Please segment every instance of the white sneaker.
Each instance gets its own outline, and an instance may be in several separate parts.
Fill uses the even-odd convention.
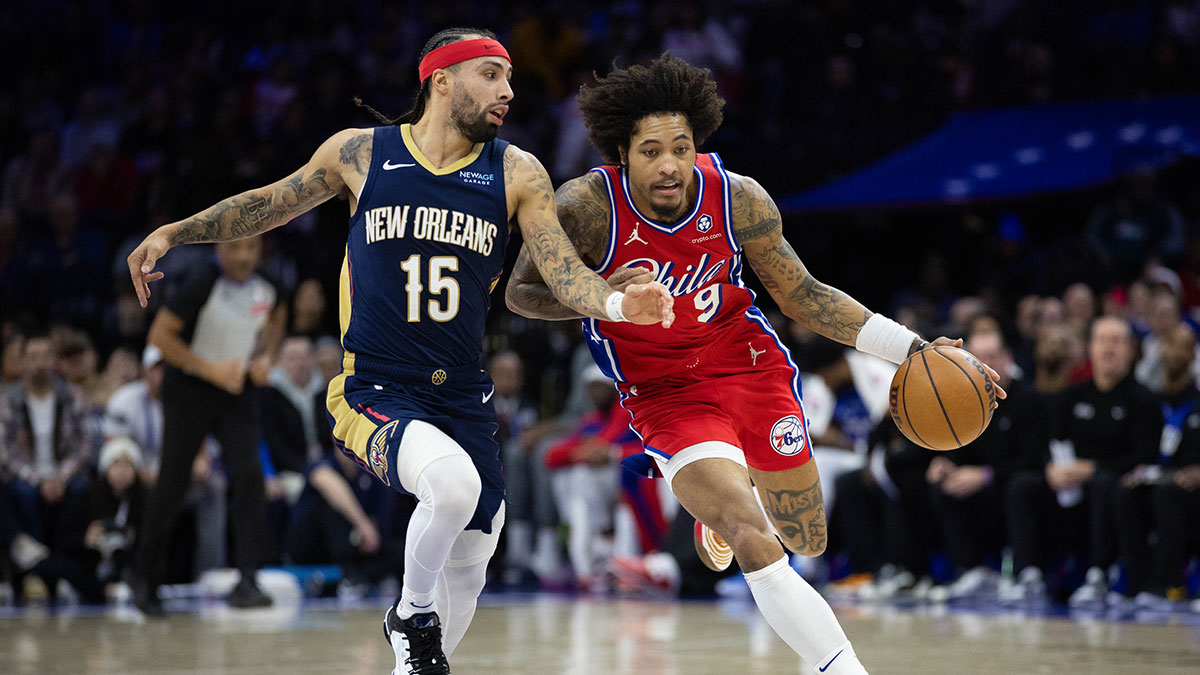
[[[956,602],[991,599],[995,597],[998,591],[1000,577],[996,572],[985,566],[979,566],[967,571],[956,581],[946,588],[946,602]]]
[[[1190,602],[1188,606],[1188,611],[1195,614],[1200,614],[1200,597]]]
[[[893,565],[885,565],[873,581],[859,589],[858,594],[860,600],[867,602],[880,602],[892,599],[899,591],[915,588],[917,580],[912,573],[902,569],[898,570]]]
[[[1092,567],[1087,570],[1085,582],[1070,595],[1068,602],[1069,606],[1075,608],[1101,608],[1105,606],[1109,589],[1105,571],[1098,567]]]
[[[1134,597],[1133,602],[1136,609],[1140,611],[1159,613],[1171,613],[1175,608],[1175,603],[1167,597],[1144,591],[1139,593]]]
[[[31,536],[23,532],[17,534],[13,539],[10,545],[10,556],[14,565],[22,572],[31,570],[49,556],[49,549],[43,544]]]
[[[999,588],[998,599],[1001,604],[1008,605],[1023,605],[1043,603],[1046,601],[1046,586],[1040,569],[1035,566],[1024,568],[1015,582],[1003,585]]]

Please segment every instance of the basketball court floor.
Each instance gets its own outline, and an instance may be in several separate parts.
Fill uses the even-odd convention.
[[[331,601],[236,612],[220,604],[198,605],[149,623],[131,610],[109,610],[103,613],[6,610],[0,621],[0,673],[7,675],[59,674],[204,675],[360,674],[387,675],[395,662],[381,632],[382,603],[344,605]],[[485,596],[466,640],[450,660],[455,675],[552,674],[720,675],[801,672],[796,658],[746,601],[696,602],[579,599],[571,596]],[[1179,675],[1200,673],[1200,619],[1173,615],[1156,622],[1115,621],[1077,617],[838,606],[837,613],[872,675],[1108,674]]]

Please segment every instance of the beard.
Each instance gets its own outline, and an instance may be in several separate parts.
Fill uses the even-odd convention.
[[[471,143],[486,143],[495,139],[499,128],[488,119],[488,109],[477,107],[474,100],[469,97],[464,90],[460,89],[454,93],[451,103],[450,119],[455,128]]]
[[[685,209],[686,203],[681,203],[674,205],[660,205],[651,203],[651,209],[659,221],[665,223],[673,223],[680,219],[685,213]]]

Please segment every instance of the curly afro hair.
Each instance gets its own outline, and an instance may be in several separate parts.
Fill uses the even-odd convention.
[[[605,77],[596,76],[596,84],[582,86],[576,99],[593,144],[600,149],[606,162],[620,164],[620,147],[627,147],[641,120],[647,116],[658,113],[679,113],[685,116],[692,128],[695,143],[698,147],[719,127],[723,119],[724,99],[717,94],[716,83],[708,69],[696,67],[666,52],[648,64],[615,69]]]

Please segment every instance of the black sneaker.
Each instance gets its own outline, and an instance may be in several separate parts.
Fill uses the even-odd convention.
[[[443,649],[440,622],[437,614],[432,612],[416,614],[404,620],[398,619],[394,606],[389,608],[385,617],[384,632],[396,655],[396,666],[391,675],[450,675],[450,670]]]
[[[250,608],[270,607],[273,603],[272,599],[261,590],[252,578],[243,576],[228,597],[227,602],[230,607],[242,609]]]

